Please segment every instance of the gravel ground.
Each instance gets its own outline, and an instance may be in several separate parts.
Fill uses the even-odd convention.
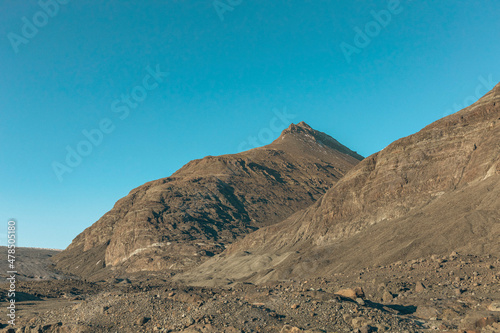
[[[430,257],[357,272],[350,275],[336,275],[326,278],[307,281],[286,281],[258,286],[241,282],[218,288],[189,287],[171,283],[160,276],[144,275],[129,279],[118,278],[94,283],[75,280],[61,280],[18,283],[18,292],[37,298],[18,302],[18,324],[15,332],[284,332],[500,332],[500,262],[497,258],[468,256],[453,253],[445,257]],[[6,303],[1,303],[1,308],[5,313]],[[7,320],[1,320],[3,328]],[[2,302],[6,291],[2,291]]]

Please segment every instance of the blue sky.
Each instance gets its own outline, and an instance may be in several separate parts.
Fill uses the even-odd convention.
[[[18,222],[17,246],[65,248],[75,236],[98,219],[132,189],[148,181],[168,176],[190,160],[204,156],[238,152],[258,144],[267,144],[292,122],[306,121],[310,126],[327,133],[364,156],[374,153],[398,138],[414,133],[429,123],[473,102],[500,80],[499,56],[500,4],[494,1],[473,2],[452,0],[434,1],[256,1],[238,0],[174,1],[108,1],[104,4],[88,1],[53,0],[29,1],[4,0],[0,4],[0,219],[0,244],[6,244],[7,219],[16,218]]]

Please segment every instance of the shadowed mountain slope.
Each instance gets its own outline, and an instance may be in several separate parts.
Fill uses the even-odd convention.
[[[500,248],[500,98],[500,84],[475,103],[457,113],[436,121],[415,134],[396,141],[381,151],[365,159],[347,174],[312,206],[296,213],[280,223],[260,229],[232,245],[220,255],[177,278],[192,284],[216,284],[239,280],[262,282],[300,276],[309,277],[319,276],[407,259],[413,259],[429,254],[447,254],[455,250],[469,253],[498,255]]]
[[[69,247],[56,257],[57,268],[87,277],[106,276],[110,274],[129,273],[147,270],[176,271],[198,264],[207,258],[222,251],[226,245],[259,228],[279,222],[297,211],[310,205],[318,199],[349,170],[363,158],[327,135],[316,131],[303,122],[285,129],[277,140],[267,146],[232,155],[210,156],[190,162],[169,177],[149,182],[133,190],[100,219],[75,238]]]

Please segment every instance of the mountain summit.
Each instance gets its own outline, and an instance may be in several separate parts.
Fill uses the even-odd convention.
[[[210,156],[190,162],[169,177],[149,182],[133,190],[100,219],[76,237],[67,249],[56,257],[57,267],[63,271],[71,272],[87,277],[100,277],[121,272],[158,271],[179,271],[197,264],[220,252],[229,244],[245,235],[258,229],[279,222],[316,201],[346,173],[363,158],[329,136],[313,129],[303,122],[284,130],[280,137],[269,145],[232,155]]]
[[[363,157],[340,143],[329,135],[311,128],[311,127],[303,121],[297,124],[292,124],[286,129],[282,133],[271,145],[277,147],[285,145],[299,147],[309,149],[317,149],[317,146],[323,146],[353,157],[358,160],[362,160]]]

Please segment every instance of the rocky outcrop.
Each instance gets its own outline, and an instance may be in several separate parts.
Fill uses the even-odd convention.
[[[281,221],[297,211],[310,205],[318,199],[362,158],[327,135],[317,131],[302,122],[296,125],[292,124],[271,145],[232,155],[210,156],[190,162],[169,177],[149,182],[133,190],[98,221],[75,238],[69,247],[56,257],[58,269],[87,277],[113,270],[132,272],[147,270],[178,271],[196,264],[220,252],[230,243],[255,230]]]

